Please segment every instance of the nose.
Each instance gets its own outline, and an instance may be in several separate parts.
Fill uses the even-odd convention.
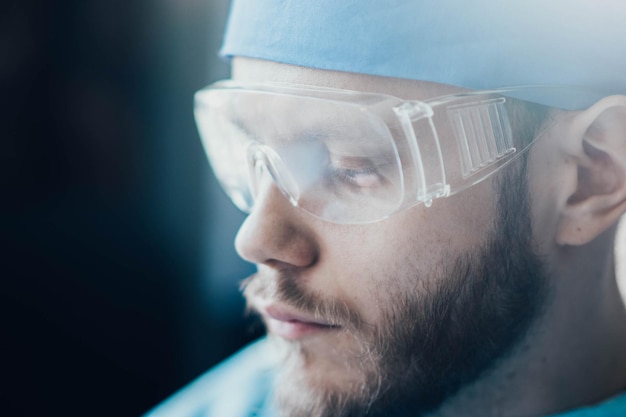
[[[256,199],[253,209],[240,228],[235,240],[235,246],[238,253],[243,259],[256,264],[262,264],[277,269],[294,268],[304,268],[314,264],[318,256],[318,247],[314,234],[309,225],[309,216],[291,204],[274,183],[269,175],[264,175],[256,195]]]

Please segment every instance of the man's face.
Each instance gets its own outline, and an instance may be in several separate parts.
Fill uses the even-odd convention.
[[[238,234],[236,245],[241,257],[258,265],[258,273],[246,282],[245,295],[251,308],[261,314],[275,343],[286,350],[275,388],[277,399],[286,416],[310,416],[387,415],[430,410],[477,377],[516,346],[536,316],[546,292],[542,266],[530,249],[531,227],[528,215],[523,163],[456,196],[434,201],[432,207],[418,206],[395,215],[384,221],[366,225],[338,225],[320,221],[292,206],[274,186],[266,184],[253,210]],[[232,77],[248,81],[279,81],[387,93],[406,98],[421,99],[454,92],[453,88],[428,83],[410,82],[305,69],[261,61],[236,60]]]

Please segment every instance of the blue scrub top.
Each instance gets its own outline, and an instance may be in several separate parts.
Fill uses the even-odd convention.
[[[271,388],[273,380],[274,357],[271,350],[271,345],[263,339],[245,348],[202,376],[149,412],[143,417],[278,417],[271,403]],[[548,417],[626,417],[626,392],[595,406],[581,408]]]

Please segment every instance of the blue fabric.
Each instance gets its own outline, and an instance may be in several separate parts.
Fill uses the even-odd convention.
[[[143,417],[278,417],[270,401],[271,389],[273,378],[273,359],[269,344],[264,339],[246,348],[196,380]],[[601,404],[550,416],[551,417],[626,417],[626,392]]]
[[[594,406],[586,407],[551,416],[550,417],[626,417],[626,393],[625,393],[605,401],[598,405]]]
[[[272,353],[268,344],[261,340],[249,346],[191,383],[148,413],[143,417],[277,417],[269,400],[273,378],[272,367]]]
[[[586,87],[603,93],[589,99],[588,106],[603,94],[626,93],[626,7],[622,0],[528,0],[511,2],[498,0],[445,0],[429,1],[407,0],[234,0],[221,53],[225,56],[244,56],[309,67],[429,81],[476,89],[537,84],[560,84]],[[539,97],[534,101],[567,109],[568,105],[557,98]]]

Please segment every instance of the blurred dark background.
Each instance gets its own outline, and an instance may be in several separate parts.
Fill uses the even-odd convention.
[[[192,111],[192,92],[228,74],[228,65],[217,58],[229,0],[96,0],[46,1],[12,0],[0,5],[0,261],[2,330],[1,334],[2,416],[139,415],[254,337],[242,319],[243,304],[237,290],[239,280],[252,272],[252,267],[238,260],[231,241],[243,216],[232,207],[213,180],[195,129]]]

